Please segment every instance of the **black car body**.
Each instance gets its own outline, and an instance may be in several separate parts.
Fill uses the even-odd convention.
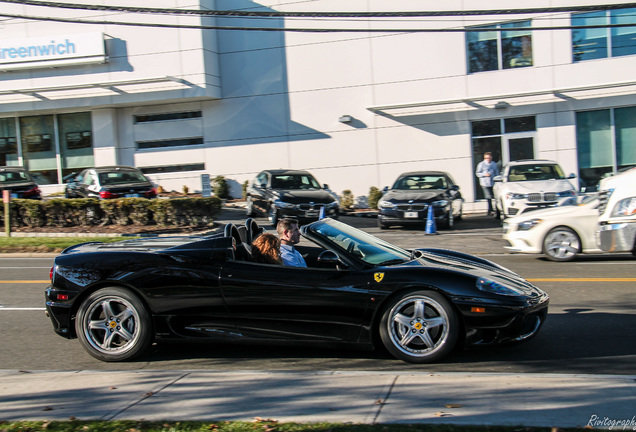
[[[452,228],[455,221],[462,219],[463,201],[459,188],[447,172],[435,171],[422,171],[420,172],[410,172],[401,174],[390,189],[388,187],[384,189],[384,194],[378,204],[379,211],[378,220],[378,226],[383,229],[394,225],[421,224],[427,220],[429,207],[433,208],[433,215],[437,224]]]
[[[249,185],[246,196],[246,212],[248,216],[267,215],[274,226],[280,218],[289,217],[297,219],[302,223],[318,220],[321,216],[334,218],[338,217],[339,200],[335,194],[331,192],[326,184],[321,187],[313,175],[306,171],[296,170],[266,170],[259,173]]]
[[[0,166],[0,190],[6,190],[10,191],[10,197],[20,199],[41,199],[41,192],[38,186],[29,173],[23,167],[13,166]]]
[[[139,169],[127,166],[106,166],[85,169],[75,176],[71,176],[72,180],[66,184],[65,191],[66,198],[95,198],[102,199],[125,198],[155,198],[157,194],[156,190],[152,183],[143,175]]]
[[[95,242],[72,246],[56,257],[51,273],[51,284],[46,291],[46,308],[56,333],[67,338],[77,338],[91,355],[103,361],[123,361],[142,355],[153,342],[172,340],[196,340],[205,342],[266,340],[271,341],[337,343],[370,347],[382,343],[396,358],[415,363],[433,362],[445,357],[457,344],[481,345],[523,341],[536,335],[547,316],[549,296],[516,274],[490,261],[458,252],[434,249],[405,250],[328,217],[300,228],[307,245],[296,246],[305,256],[308,268],[251,262],[251,241],[263,231],[250,217],[243,226],[226,225],[224,231],[207,236],[140,239],[107,244]]]

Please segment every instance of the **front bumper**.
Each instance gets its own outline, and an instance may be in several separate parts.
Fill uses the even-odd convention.
[[[628,252],[633,251],[636,247],[636,221],[634,222],[630,222],[600,225],[597,227],[597,243],[601,250],[608,252]]]
[[[277,218],[285,218],[287,217],[297,219],[300,221],[315,221],[320,218],[321,208],[315,205],[305,210],[297,207],[289,208],[283,208],[277,207]],[[324,209],[324,217],[337,218],[339,214],[338,207],[333,207],[329,208],[325,206]]]
[[[398,225],[409,224],[421,224],[427,222],[428,210],[411,211],[393,210],[381,209],[378,218],[383,224],[394,224]],[[448,212],[445,208],[442,207],[438,208],[434,208],[433,213],[436,223],[446,222],[448,219]]]
[[[535,210],[566,205],[570,205],[577,200],[572,197],[565,197],[552,200],[544,200],[532,202],[526,199],[518,199],[504,200],[504,211],[507,216],[515,216]]]
[[[542,252],[541,238],[530,230],[518,230],[517,225],[504,223],[504,232],[503,239],[509,243],[509,246],[504,246],[505,249],[509,251],[514,252],[537,254]]]

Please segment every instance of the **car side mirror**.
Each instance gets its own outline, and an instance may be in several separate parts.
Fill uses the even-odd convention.
[[[382,190],[383,194],[384,193],[388,192],[389,189],[388,186],[385,186]]]
[[[576,177],[576,175],[574,173],[570,173],[568,177],[566,178],[571,179],[577,178]]]
[[[346,266],[340,259],[338,255],[334,252],[330,250],[326,250],[321,252],[317,259],[317,262],[322,265],[335,266],[339,265]]]
[[[258,186],[261,188],[266,189],[267,187],[268,186],[264,183],[262,183]]]
[[[328,190],[329,190],[329,188],[328,184],[323,184],[323,189]]]
[[[503,177],[500,175],[496,176],[493,179],[494,182],[501,182],[503,181]]]
[[[458,191],[460,189],[459,185],[452,185],[451,188],[451,190],[456,191]]]

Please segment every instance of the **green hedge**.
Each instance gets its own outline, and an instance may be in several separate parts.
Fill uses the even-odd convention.
[[[213,222],[213,217],[221,210],[221,201],[218,197],[204,198],[157,199],[128,198],[109,200],[85,199],[55,199],[39,201],[35,200],[19,199],[12,200],[10,207],[11,227],[64,227],[119,224],[126,225],[196,226],[210,226]],[[0,222],[4,227],[4,204],[0,201]]]

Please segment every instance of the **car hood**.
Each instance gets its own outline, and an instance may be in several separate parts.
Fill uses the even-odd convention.
[[[507,190],[513,192],[525,194],[543,192],[541,193],[550,192],[560,192],[570,190],[574,190],[574,188],[568,180],[554,180],[550,181],[534,181],[512,182],[507,182],[502,185]]]
[[[395,189],[387,192],[382,198],[381,200],[397,202],[406,202],[410,201],[419,202],[429,202],[441,199],[445,196],[446,189],[435,189],[411,191],[412,190],[399,190]]]
[[[308,190],[286,189],[279,189],[274,191],[275,196],[285,202],[296,204],[312,202],[317,203],[331,203],[335,201],[335,198],[328,192],[324,190]]]
[[[514,272],[500,265],[488,260],[459,252],[455,251],[436,249],[417,249],[422,253],[419,258],[411,262],[414,265],[418,265],[428,268],[436,268],[455,272],[459,271],[465,273],[471,274],[477,278],[485,278],[508,287],[514,287],[528,297],[534,298],[546,295],[543,291],[530,283]]]

